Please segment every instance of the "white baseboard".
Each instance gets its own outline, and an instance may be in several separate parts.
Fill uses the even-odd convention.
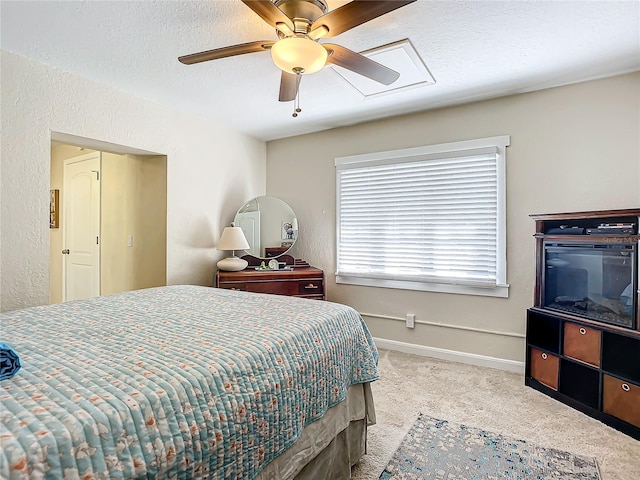
[[[374,338],[374,342],[378,348],[446,360],[467,364],[481,366],[523,374],[525,370],[524,362],[498,358],[469,353],[438,348],[378,338]]]

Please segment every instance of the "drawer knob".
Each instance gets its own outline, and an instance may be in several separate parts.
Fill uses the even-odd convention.
[[[624,382],[621,386],[624,391],[628,392],[630,389],[629,385],[625,383]]]
[[[585,328],[581,328],[580,327],[579,332],[581,335],[585,335],[586,334],[586,330]]]
[[[303,288],[308,289],[317,289],[318,287],[319,286],[312,284],[314,283],[310,283]]]
[[[547,359],[547,355],[546,353],[542,353],[541,355],[542,359],[546,360]]]

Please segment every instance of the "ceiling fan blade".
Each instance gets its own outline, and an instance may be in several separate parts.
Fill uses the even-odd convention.
[[[292,101],[296,98],[298,91],[301,78],[301,75],[297,75],[282,71],[279,96],[279,101],[282,102]]]
[[[178,57],[178,59],[181,63],[189,65],[212,60],[238,55],[263,51],[267,50],[273,45],[274,41],[256,41],[258,42],[253,42],[229,46]]]
[[[242,2],[250,8],[266,22],[273,27],[279,29],[277,25],[279,23],[284,23],[290,30],[294,30],[294,25],[291,19],[270,0],[242,0]]]
[[[365,0],[354,0],[344,5],[329,12],[315,20],[310,29],[312,33],[316,28],[318,33],[313,37],[333,37],[364,23],[397,9],[411,3],[417,0],[381,0],[377,1]],[[328,31],[321,28],[325,26]]]
[[[334,64],[386,85],[389,85],[398,79],[401,74],[358,53],[352,51],[342,46],[331,44],[322,44],[330,53],[327,62]]]

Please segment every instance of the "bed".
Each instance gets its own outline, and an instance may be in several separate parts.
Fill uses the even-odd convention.
[[[349,469],[363,455],[367,426],[376,421],[369,383],[378,379],[376,348],[365,324],[355,310],[335,303],[193,286],[168,286],[27,309],[1,314],[2,340],[15,348],[23,366],[13,378],[0,382],[1,418],[0,477],[5,478],[39,478],[274,479],[349,478]]]

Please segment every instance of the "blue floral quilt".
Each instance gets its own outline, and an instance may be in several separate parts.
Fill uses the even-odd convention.
[[[20,357],[22,368],[15,377],[0,382],[0,443],[0,478],[100,479],[167,478],[249,479],[295,442],[305,426],[323,416],[328,409],[343,400],[350,385],[377,380],[377,352],[368,329],[357,312],[344,304],[193,286],[169,286],[15,311],[1,315],[2,341],[10,343]]]

